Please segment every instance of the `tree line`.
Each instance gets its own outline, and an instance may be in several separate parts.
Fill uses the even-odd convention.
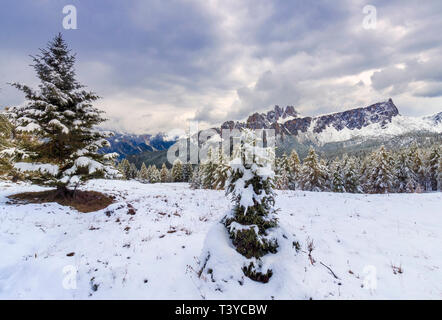
[[[383,146],[367,155],[358,157],[345,155],[333,160],[321,159],[312,147],[305,159],[301,161],[295,149],[289,155],[285,154],[275,160],[273,167],[276,174],[273,180],[276,189],[283,190],[325,191],[334,192],[361,193],[402,193],[442,191],[442,164],[441,149],[439,145],[421,148],[414,142],[411,146],[395,150],[388,150]],[[207,160],[198,165],[194,165],[176,160],[170,171],[164,163],[160,170],[154,165],[146,166],[143,162],[140,171],[126,159],[119,163],[118,168],[125,179],[135,179],[144,183],[187,182],[195,189],[224,189],[226,180],[232,169],[226,155],[219,150],[209,149]]]

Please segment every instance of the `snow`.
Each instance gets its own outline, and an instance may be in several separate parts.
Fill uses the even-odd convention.
[[[27,158],[29,155],[25,152],[27,151],[14,147],[10,148],[4,149],[1,151],[0,152],[0,158],[5,157],[14,157],[15,155],[19,155],[23,158]]]
[[[38,171],[42,173],[46,173],[55,176],[57,175],[59,171],[59,167],[56,165],[50,164],[36,163],[18,162],[14,164],[14,168],[22,172],[36,172]]]
[[[383,127],[381,123],[373,123],[359,129],[354,129],[344,128],[338,131],[331,125],[327,126],[321,133],[316,133],[312,130],[315,128],[316,120],[312,122],[307,132],[299,134],[299,138],[302,140],[306,139],[314,141],[321,145],[332,142],[339,142],[361,137],[365,138],[372,138],[390,136],[390,137],[408,133],[410,132],[427,131],[433,133],[442,133],[442,122],[436,123],[432,117],[412,117],[400,115],[393,117],[391,123],[388,123]]]
[[[415,299],[442,299],[442,226],[442,193],[373,195],[320,193],[297,191],[276,191],[276,205],[281,229],[276,237],[287,236],[276,255],[267,255],[262,261],[275,272],[267,285],[243,278],[241,269],[245,258],[235,251],[229,241],[226,229],[219,222],[232,205],[221,190],[191,190],[185,183],[167,184],[142,184],[134,181],[94,180],[87,183],[83,188],[116,195],[117,201],[106,209],[85,214],[57,204],[11,204],[5,196],[20,192],[46,190],[42,187],[4,182],[0,183],[0,299],[270,299]],[[218,278],[242,279],[242,285],[233,280],[212,282],[208,274],[197,277],[207,248],[212,248],[210,261],[222,274],[214,274]],[[308,256],[308,244],[312,240],[314,245],[312,253],[313,266]],[[292,246],[292,240],[300,243],[301,249],[298,253]],[[135,215],[128,215],[128,203],[137,211]],[[68,281],[70,275],[76,275],[73,282]]]
[[[292,120],[298,119],[302,116],[299,115],[297,116],[287,116],[284,118],[282,118],[282,117],[278,119],[277,123],[279,124],[283,124]]]
[[[99,170],[102,170],[103,166],[102,164],[94,160],[87,157],[80,157],[75,160],[75,166],[81,168],[83,167],[88,168],[88,173],[91,174],[92,174]]]
[[[63,133],[67,134],[69,133],[69,129],[57,119],[53,119],[47,123],[50,125],[61,129]]]
[[[37,124],[32,122],[24,126],[18,126],[17,129],[18,132],[31,132],[40,130],[42,128]]]

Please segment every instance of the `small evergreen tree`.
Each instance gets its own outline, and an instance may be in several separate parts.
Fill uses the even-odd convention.
[[[213,176],[214,180],[213,187],[215,189],[221,190],[224,189],[227,178],[229,173],[227,172],[231,169],[230,168],[226,160],[226,158],[222,150],[222,148],[218,148],[218,159],[216,164],[215,171]]]
[[[439,160],[439,162],[437,170],[437,191],[442,191],[442,157],[440,157]]]
[[[412,169],[412,163],[407,150],[401,150],[397,152],[395,160],[394,175],[393,173],[395,179],[394,186],[395,191],[400,193],[407,192],[414,192],[418,185],[417,177]]]
[[[370,169],[372,166],[372,161],[371,157],[373,155],[368,156],[365,156],[362,160],[359,174],[360,178],[360,186],[361,188],[364,193],[368,193],[369,191],[370,186],[369,179]]]
[[[234,204],[232,212],[224,218],[224,222],[233,243],[237,251],[248,259],[253,259],[243,270],[244,274],[253,280],[263,282],[267,282],[274,272],[262,265],[260,258],[269,253],[277,253],[278,243],[269,231],[277,226],[276,212],[274,208],[274,202],[273,181],[274,173],[271,162],[273,150],[269,148],[257,147],[259,138],[250,129],[245,129],[242,133],[241,141],[234,150],[233,159],[230,164],[232,169],[228,179],[226,192],[231,198]]]
[[[278,170],[280,171],[279,172],[275,179],[275,188],[279,190],[288,190],[290,185],[290,176],[288,172],[283,168]]]
[[[201,174],[201,169],[199,165],[198,168],[197,166],[193,172],[193,175],[191,181],[191,185],[189,186],[193,189],[199,189],[202,187]]]
[[[278,164],[278,168],[287,172],[288,173],[289,173],[291,169],[290,164],[290,162],[286,154],[284,153],[280,159],[280,160]]]
[[[440,147],[436,145],[431,149],[431,150],[428,161],[428,170],[429,178],[430,190],[434,191],[438,190],[438,175],[440,159],[441,158],[440,151]]]
[[[331,177],[331,181],[330,185],[331,187],[331,191],[341,193],[346,192],[344,180],[344,173],[343,166],[338,158],[332,164]]]
[[[182,162],[178,159],[174,161],[173,166],[171,171],[172,181],[175,182],[183,182],[183,167]]]
[[[417,187],[424,188],[425,186],[426,175],[425,168],[422,158],[420,154],[420,151],[416,143],[413,143],[409,150],[409,155],[408,155],[410,163],[410,168],[413,173],[415,178],[417,182]]]
[[[368,188],[369,192],[374,193],[385,193],[392,192],[393,188],[393,170],[392,166],[393,162],[392,158],[390,154],[383,145],[382,147],[371,155],[373,160],[369,169],[368,176]]]
[[[131,167],[129,161],[126,159],[124,159],[119,163],[118,168],[119,172],[121,173],[121,177],[126,180],[129,180],[131,172],[130,173]]]
[[[213,152],[212,148],[209,148],[207,154],[207,158],[203,163],[201,167],[202,167],[202,173],[201,177],[202,181],[202,185],[204,189],[212,189],[214,188],[215,178],[215,173],[217,165],[216,164],[214,160]]]
[[[167,166],[163,163],[160,173],[160,179],[161,183],[165,183],[169,181],[168,176],[169,178],[169,169],[168,171]]]
[[[149,173],[147,168],[144,162],[143,161],[141,168],[138,173],[138,177],[137,177],[140,182],[147,183],[149,182]]]
[[[128,178],[129,180],[136,179],[138,175],[138,170],[135,164],[133,163],[131,163],[129,169]]]
[[[293,190],[297,190],[297,183],[298,177],[300,173],[301,167],[301,163],[298,155],[295,149],[294,148],[291,152],[289,159],[289,188]]]
[[[360,177],[358,171],[358,166],[354,157],[350,157],[344,156],[344,161],[343,159],[344,164],[343,166],[344,174],[343,179],[344,177],[344,185],[346,192],[352,193],[356,193],[361,192],[360,183]]]
[[[320,163],[320,167],[322,168],[324,180],[325,180],[325,184],[323,190],[321,191],[330,191],[331,187],[331,173],[329,169],[329,164],[326,160],[322,158],[319,163]]]
[[[311,146],[308,155],[304,160],[300,173],[299,178],[299,183],[302,190],[311,191],[323,191],[327,190],[327,174],[324,167],[318,160],[315,150]]]
[[[149,182],[152,183],[157,183],[161,182],[161,174],[160,172],[155,165],[150,165],[148,169],[149,173]]]
[[[188,162],[183,165],[183,182],[190,182],[193,174],[193,168],[191,163],[189,162]]]
[[[41,49],[39,55],[32,57],[34,62],[33,66],[40,81],[38,90],[34,90],[28,86],[16,83],[11,84],[24,93],[27,101],[23,106],[10,108],[7,113],[10,120],[16,127],[17,132],[31,133],[38,143],[29,150],[33,155],[27,163],[16,163],[15,167],[36,183],[56,186],[61,197],[74,194],[68,190],[68,186],[76,186],[81,182],[92,178],[107,177],[115,177],[117,173],[112,164],[115,154],[100,154],[98,150],[109,145],[107,140],[108,134],[94,128],[106,119],[102,118],[102,113],[91,104],[99,98],[96,94],[86,91],[83,86],[76,80],[74,68],[75,56],[71,53],[60,33],[48,45],[46,49]]]

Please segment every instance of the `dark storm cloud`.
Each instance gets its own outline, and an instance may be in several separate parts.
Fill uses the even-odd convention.
[[[440,111],[441,53],[442,1],[283,1],[246,0],[242,1],[166,1],[42,0],[24,1],[3,0],[0,15],[0,89],[0,105],[19,104],[23,98],[14,90],[5,86],[4,82],[19,81],[35,84],[28,54],[34,54],[57,32],[62,31],[70,45],[78,55],[78,77],[105,98],[98,105],[107,111],[109,126],[128,131],[148,132],[163,131],[184,126],[187,119],[197,119],[209,125],[218,124],[225,120],[245,117],[252,112],[263,111],[273,105],[294,105],[305,114],[337,111],[345,108],[368,104],[391,96],[402,103],[409,114],[419,114]],[[62,7],[67,4],[74,4],[78,11],[78,30],[62,30]],[[373,31],[362,28],[363,8],[368,3],[377,8],[377,27]]]

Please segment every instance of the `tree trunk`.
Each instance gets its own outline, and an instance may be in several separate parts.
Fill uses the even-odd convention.
[[[57,186],[57,188],[55,196],[57,198],[65,198],[72,197],[73,195],[73,191],[69,189],[65,186]]]

